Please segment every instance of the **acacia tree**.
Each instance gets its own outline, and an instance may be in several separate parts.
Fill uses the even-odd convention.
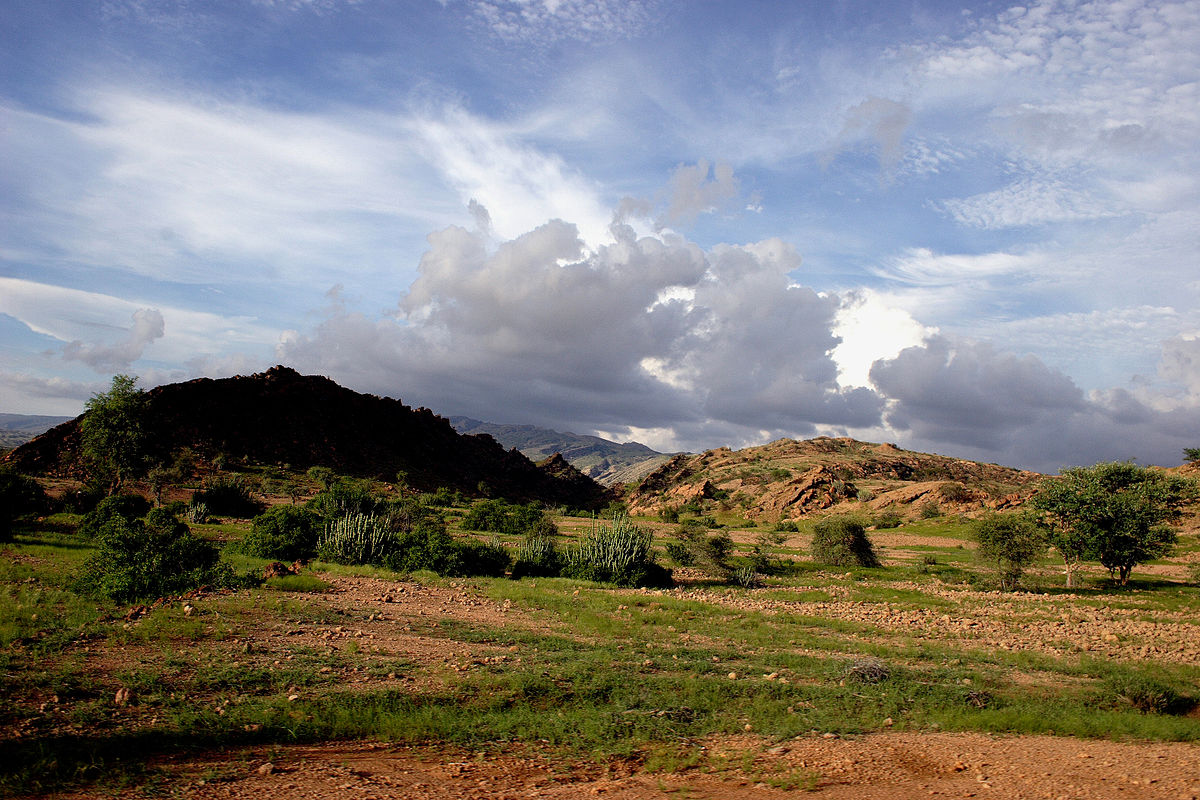
[[[146,400],[144,392],[136,388],[137,376],[115,375],[109,391],[93,395],[86,405],[87,410],[81,421],[82,447],[88,470],[93,480],[106,484],[107,494],[112,495],[119,491],[126,480],[137,477],[143,473],[147,464],[144,422]]]
[[[1024,515],[991,513],[973,523],[973,532],[978,545],[976,556],[979,560],[994,565],[1001,581],[1001,588],[1010,590],[1016,587],[1025,569],[1036,562],[1046,551],[1049,545],[1048,532]]]
[[[1166,523],[1178,518],[1183,503],[1196,496],[1197,488],[1193,481],[1126,462],[1112,462],[1063,470],[1061,476],[1044,483],[1033,500],[1034,507],[1044,512],[1043,520],[1050,530],[1050,541],[1065,559],[1068,587],[1074,585],[1073,574],[1083,560],[1097,559],[1121,585],[1127,584],[1132,568],[1138,564],[1167,555],[1175,544],[1176,534]]]

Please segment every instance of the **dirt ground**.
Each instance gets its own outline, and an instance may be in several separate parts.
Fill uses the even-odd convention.
[[[277,797],[323,800],[362,800],[400,798],[484,800],[597,797],[643,800],[654,798],[784,798],[800,794],[832,800],[887,800],[934,797],[975,798],[1135,798],[1185,800],[1200,799],[1200,747],[1183,744],[1134,744],[1047,737],[1007,737],[965,733],[910,733],[905,731],[831,740],[815,735],[773,745],[748,738],[709,741],[712,753],[759,751],[751,770],[646,774],[620,764],[600,765],[556,759],[532,752],[482,753],[361,743],[231,751],[159,764],[169,777],[155,786],[165,794],[205,800],[258,800]],[[790,775],[809,781],[800,787],[771,785],[771,780]],[[132,791],[116,797],[142,796]]]
[[[395,798],[515,799],[522,798],[783,798],[805,791],[818,798],[865,800],[926,797],[987,798],[1152,798],[1200,800],[1200,745],[1125,743],[1044,736],[1002,736],[968,733],[898,731],[844,737],[816,732],[778,743],[748,735],[703,741],[713,771],[647,772],[625,762],[593,763],[537,750],[536,745],[486,752],[361,742],[309,746],[248,748],[169,758],[156,763],[161,778],[153,783],[155,793],[201,800],[258,800],[277,797],[352,800]],[[256,632],[251,652],[259,659],[281,659],[296,645],[338,647],[353,639],[367,652],[403,657],[415,666],[408,674],[389,676],[384,683],[424,684],[449,670],[469,669],[478,664],[521,658],[521,653],[488,644],[468,645],[422,634],[423,626],[447,619],[538,629],[544,623],[485,596],[467,582],[437,586],[364,578],[330,578],[334,590],[313,599],[344,616],[343,625],[289,623]],[[861,619],[863,604],[833,600],[812,612]],[[119,790],[98,786],[70,797],[143,797],[146,788]],[[343,676],[347,684],[379,689],[380,679],[356,672]],[[1071,629],[1120,623],[1111,617],[1102,622],[1072,620]],[[892,609],[891,624],[906,627],[917,622]],[[679,594],[709,594],[699,589],[678,589]],[[708,602],[731,602],[731,596],[713,596]],[[984,625],[1001,624],[986,614],[980,618]],[[764,605],[789,603],[778,599]]]

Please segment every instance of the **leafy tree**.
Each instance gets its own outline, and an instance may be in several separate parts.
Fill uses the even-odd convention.
[[[1197,488],[1193,481],[1126,462],[1113,462],[1062,470],[1061,477],[1044,482],[1033,500],[1034,507],[1045,513],[1044,520],[1050,530],[1050,541],[1065,559],[1068,586],[1074,586],[1073,574],[1083,560],[1097,559],[1121,585],[1126,585],[1133,566],[1167,555],[1175,544],[1176,534],[1166,523],[1178,518],[1183,503],[1196,496]]]
[[[81,421],[82,448],[87,467],[94,480],[103,482],[109,495],[117,493],[128,479],[139,477],[145,471],[147,463],[146,445],[147,439],[144,424],[147,402],[144,392],[136,388],[137,376],[115,375],[109,391],[93,395],[86,405],[87,410]]]
[[[1183,450],[1185,460],[1190,463],[1200,462],[1200,447],[1190,447]]]
[[[39,484],[33,479],[7,468],[0,468],[0,542],[11,540],[14,523],[20,518],[27,515],[41,513],[49,508],[49,499]]]
[[[1004,515],[992,513],[981,518],[973,524],[973,533],[978,545],[976,556],[979,560],[994,565],[1000,577],[1001,587],[1010,590],[1015,588],[1024,570],[1044,554],[1049,546],[1048,532],[1026,516],[1017,514]]]

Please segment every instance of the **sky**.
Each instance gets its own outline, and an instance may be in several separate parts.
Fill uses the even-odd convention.
[[[665,451],[751,446],[783,437],[845,436],[1048,472],[1109,459],[1175,466],[1200,436],[1200,2],[1050,0],[1023,6],[993,2],[541,0],[7,0],[0,31],[0,412],[74,415],[117,374],[139,375],[139,386],[260,372],[278,363],[444,414],[635,440]]]

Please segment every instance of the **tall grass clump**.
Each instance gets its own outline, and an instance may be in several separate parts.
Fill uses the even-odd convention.
[[[811,553],[814,563],[830,566],[843,567],[879,567],[880,563],[871,540],[867,537],[864,523],[855,517],[845,516],[831,516],[820,521],[814,527]]]
[[[316,553],[323,560],[345,564],[381,564],[394,548],[394,534],[372,514],[353,512],[339,517],[328,523],[317,542]]]
[[[594,527],[590,533],[583,537],[577,547],[567,551],[562,576],[614,584],[626,587],[671,585],[670,571],[656,563],[652,549],[652,533],[635,525],[624,515],[616,514],[610,523],[602,523]]]
[[[525,535],[519,544],[513,561],[512,576],[515,580],[524,577],[550,577],[559,575],[563,566],[563,558],[551,536],[537,531]]]

